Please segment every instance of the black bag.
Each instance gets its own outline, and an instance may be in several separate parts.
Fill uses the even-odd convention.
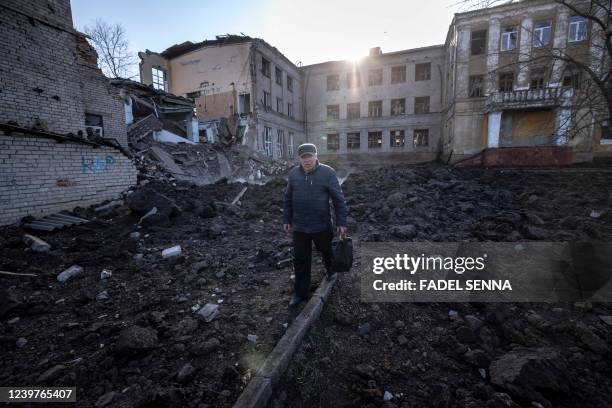
[[[345,272],[349,271],[352,265],[353,261],[353,251],[352,238],[345,236],[341,236],[333,241],[332,242],[332,251],[333,255],[332,270],[335,272]]]

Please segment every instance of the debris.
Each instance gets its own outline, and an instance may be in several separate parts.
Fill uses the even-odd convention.
[[[118,353],[126,353],[147,351],[156,347],[158,343],[157,333],[151,329],[139,326],[131,326],[121,331],[117,340],[115,348]]]
[[[62,365],[55,365],[47,370],[42,374],[38,377],[37,382],[40,383],[46,383],[46,382],[54,380],[59,377],[62,372],[66,369],[66,366]]]
[[[247,340],[253,343],[256,343],[258,338],[258,336],[253,334],[248,334],[247,336]]]
[[[131,233],[130,234],[130,238],[135,240],[139,240],[141,235],[140,232],[133,232]]]
[[[599,316],[601,320],[605,323],[610,326],[612,326],[612,315],[607,315],[609,316]]]
[[[178,245],[163,250],[162,253],[162,257],[165,258],[169,258],[181,255],[182,251],[181,247],[182,246]]]
[[[94,212],[98,213],[118,207],[124,204],[123,200],[115,200],[105,204],[94,208]]]
[[[594,210],[592,210],[590,214],[590,217],[593,218],[600,218],[603,213],[602,211]]]
[[[105,280],[111,277],[112,275],[112,271],[107,269],[103,269],[100,275],[100,279],[103,280]]]
[[[95,407],[104,407],[110,404],[113,400],[116,394],[116,392],[115,391],[111,391],[99,397],[95,404]]]
[[[234,199],[231,204],[232,205],[236,205],[236,204],[242,197],[246,191],[247,191],[248,187],[244,187],[240,192]]]
[[[389,401],[393,399],[393,394],[388,391],[385,390],[384,394],[383,395],[383,401]]]
[[[97,294],[96,299],[99,300],[108,300],[110,297],[107,290],[105,290]]]
[[[360,336],[364,336],[368,334],[370,331],[370,325],[369,323],[365,323],[363,324],[358,326],[358,333]]]
[[[459,314],[458,313],[456,310],[449,310],[448,315],[448,316],[452,318],[457,317],[458,317]]]
[[[77,265],[74,265],[60,273],[57,277],[58,281],[63,283],[76,276],[80,275],[83,271],[81,267]]]
[[[84,224],[90,221],[82,218],[76,217],[61,213],[56,214],[50,215],[39,220],[35,220],[31,222],[25,223],[23,226],[24,228],[47,231],[52,231],[56,229],[61,229],[65,227],[71,227],[69,226]]]
[[[30,276],[34,277],[38,276],[37,274],[27,273],[19,273],[4,271],[0,271],[1,276],[2,275],[17,276]]]
[[[51,247],[48,243],[41,239],[35,236],[28,234],[24,234],[24,242],[29,245],[31,249],[35,252],[44,253],[42,252],[47,252],[49,251]]]
[[[23,348],[28,342],[28,340],[22,337],[21,337],[17,339],[16,343],[16,347],[19,349]]]
[[[196,370],[191,364],[187,363],[180,369],[176,376],[177,382],[183,384],[187,383],[192,379],[195,374]]]
[[[193,354],[200,356],[208,354],[215,350],[219,347],[221,343],[218,339],[213,337],[209,339],[204,342],[198,343],[194,346],[192,350]]]
[[[219,312],[218,310],[220,305],[216,304],[208,303],[207,304],[196,312],[198,316],[205,320],[206,322],[210,322],[216,317]]]

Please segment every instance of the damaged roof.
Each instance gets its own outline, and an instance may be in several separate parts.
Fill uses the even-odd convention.
[[[110,80],[111,84],[120,88],[128,89],[134,94],[138,96],[145,97],[154,98],[158,101],[188,106],[192,108],[196,106],[192,100],[163,91],[155,88],[151,85],[146,85],[139,82],[127,79],[118,78]]]
[[[229,35],[216,36],[216,40],[205,40],[201,42],[194,43],[190,41],[186,41],[180,44],[175,44],[159,54],[165,58],[171,59],[203,47],[212,46],[221,46],[229,44],[235,44],[249,42],[254,39],[245,35]]]

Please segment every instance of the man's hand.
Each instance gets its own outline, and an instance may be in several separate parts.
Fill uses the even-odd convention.
[[[345,235],[347,231],[347,227],[343,226],[338,226],[337,229],[337,234],[340,235]]]
[[[291,224],[283,224],[283,229],[285,233],[290,233],[291,231]]]

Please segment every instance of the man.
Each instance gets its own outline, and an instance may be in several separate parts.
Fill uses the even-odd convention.
[[[284,197],[283,228],[286,233],[293,233],[293,244],[295,279],[294,293],[288,306],[293,307],[297,305],[307,297],[310,285],[311,275],[312,241],[322,254],[328,280],[334,279],[336,274],[331,270],[333,229],[330,212],[329,199],[333,199],[336,217],[337,234],[345,234],[347,229],[347,206],[334,169],[318,161],[316,145],[309,143],[298,146],[299,165],[293,168],[289,173],[288,182]]]

